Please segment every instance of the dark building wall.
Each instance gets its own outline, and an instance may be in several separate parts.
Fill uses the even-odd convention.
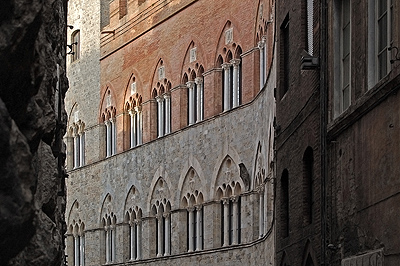
[[[371,39],[372,35],[369,26],[371,15],[367,0],[362,2],[352,3],[350,15],[351,21],[351,100],[348,108],[338,113],[335,107],[337,100],[335,77],[336,69],[333,61],[335,54],[336,45],[332,38],[329,47],[331,62],[329,66],[330,93],[329,102],[330,114],[328,128],[328,136],[330,193],[332,197],[330,212],[332,216],[331,238],[332,246],[328,253],[330,265],[345,265],[359,261],[357,265],[400,265],[400,251],[398,214],[400,213],[400,184],[399,177],[400,169],[399,162],[400,148],[398,144],[400,140],[399,128],[400,124],[399,109],[399,97],[398,92],[400,81],[399,60],[389,66],[388,73],[382,79],[377,79],[371,84],[371,75],[378,72],[371,70]],[[393,5],[392,19],[393,45],[399,47],[399,34],[398,1],[392,1]],[[330,12],[329,21],[332,36],[334,36],[334,26],[338,18],[335,12],[336,7],[334,0],[329,7]],[[392,53],[392,60],[396,54]]]
[[[276,124],[275,128],[276,136],[276,174],[277,178],[276,209],[277,236],[276,243],[276,265],[320,265],[321,218],[320,211],[321,193],[320,126],[320,117],[319,68],[315,67],[308,70],[302,70],[302,56],[311,57],[306,51],[310,52],[307,43],[307,1],[281,1],[276,3],[276,19],[278,42],[278,73],[276,101]],[[314,1],[312,30],[313,34],[313,57],[319,57],[320,9],[318,1]],[[304,157],[307,149],[312,151],[312,159],[311,168],[304,165],[310,162]],[[285,181],[281,178],[286,171],[288,178],[288,189],[285,193]],[[288,194],[288,211],[284,207],[287,203],[284,194]],[[288,228],[284,228],[288,218]]]
[[[32,1],[14,0],[6,0],[1,2],[0,15],[0,156],[2,162],[0,166],[0,265],[61,265],[64,259],[64,220],[65,196],[62,176],[63,170],[62,145],[61,138],[64,133],[66,117],[63,106],[63,97],[68,86],[65,74],[65,32],[66,2],[61,0]],[[58,98],[60,90],[62,95]]]

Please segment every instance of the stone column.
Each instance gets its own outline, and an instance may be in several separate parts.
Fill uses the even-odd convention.
[[[136,132],[137,139],[136,141],[136,145],[141,145],[142,143],[142,107],[140,106],[136,107],[135,106],[136,120],[136,127],[137,125]]]
[[[115,155],[116,153],[116,121],[115,117],[110,119],[111,125],[111,155]]]
[[[105,244],[106,250],[105,250],[106,252],[106,263],[109,263],[110,261],[110,239],[109,230],[109,226],[105,226],[105,242],[106,246]]]
[[[158,137],[162,137],[164,134],[164,115],[163,100],[164,100],[162,96],[157,96],[156,98],[158,106],[157,111],[158,109]]]
[[[80,250],[79,237],[77,234],[74,234],[74,261],[75,265],[79,265],[80,262],[79,255]]]
[[[260,239],[264,234],[264,188],[262,185],[259,189],[259,233]]]
[[[267,76],[266,70],[267,72],[267,43],[266,36],[264,36],[263,38],[262,36],[263,48],[264,46],[263,53],[263,59],[264,57],[263,66],[263,78],[264,76],[263,84],[267,83],[266,82]]]
[[[195,120],[194,115],[194,89],[195,83],[192,81],[190,81],[186,83],[188,89],[189,101],[189,116],[188,114],[189,121],[189,125],[190,125],[194,124]]]
[[[171,131],[171,106],[170,101],[171,103],[171,98],[170,93],[166,93],[164,94],[165,106],[165,134],[169,134]]]
[[[107,120],[103,123],[105,123],[106,129],[106,157],[107,157],[111,156],[111,126],[110,121]]]
[[[137,235],[136,237],[135,223],[131,221],[129,224],[130,226],[130,260],[135,260],[136,256],[135,252],[136,250],[136,241]]]
[[[223,69],[224,73],[224,84],[223,89],[224,98],[223,105],[223,111],[226,111],[231,109],[230,102],[230,66],[232,66],[228,63],[225,63],[221,65]]]
[[[165,226],[164,230],[165,234],[165,239],[164,237],[165,243],[164,242],[165,247],[165,251],[164,256],[170,255],[170,234],[171,236],[170,227],[170,213],[164,213],[163,215],[165,219]]]
[[[156,217],[157,219],[158,236],[157,239],[157,246],[158,248],[157,257],[161,257],[163,254],[162,254],[163,236],[163,226],[162,228],[163,221],[162,223],[163,218],[162,214],[160,214]]]
[[[84,132],[80,132],[79,137],[80,142],[79,147],[79,159],[80,161],[79,166],[83,166],[85,163],[85,134]]]
[[[130,148],[132,148],[136,146],[136,118],[135,120],[136,112],[135,114],[134,110],[129,110],[130,122]]]
[[[202,217],[202,205],[198,205],[197,207],[196,205],[196,213],[197,211],[196,220],[197,218],[196,224],[197,228],[196,229],[197,236],[196,241],[197,241],[196,246],[196,251],[201,250],[203,249],[202,244],[203,235],[203,231],[202,222],[203,224]]]
[[[194,233],[193,222],[194,224],[194,208],[192,207],[188,207],[190,208],[187,208],[189,219],[188,224],[189,228],[188,237],[189,243],[188,252],[192,252],[194,249],[194,245],[193,241]]]
[[[66,138],[67,144],[67,168],[68,170],[72,170],[74,166],[74,139],[71,135]]]
[[[224,198],[222,201],[223,205],[223,212],[224,216],[223,219],[224,223],[223,226],[224,230],[223,241],[223,246],[228,246],[229,244],[229,200],[228,198]]]
[[[232,243],[233,245],[238,244],[238,216],[239,218],[238,211],[238,196],[234,197],[231,198],[231,199],[233,203],[233,208],[232,213],[233,211],[232,220],[233,218],[232,225],[233,236]]]
[[[230,61],[232,63],[233,67],[233,89],[232,91],[233,95],[232,94],[233,101],[232,105],[233,104],[232,108],[239,106],[240,89],[239,86],[240,85],[239,78],[239,73],[240,59],[234,59]]]
[[[113,262],[115,261],[115,236],[116,234],[115,229],[115,225],[111,225],[113,226],[110,226],[110,238],[111,242],[110,240],[111,252],[110,261]]]
[[[141,259],[141,250],[142,242],[141,244],[142,238],[142,225],[141,220],[137,220],[136,223],[136,258],[137,260]]]
[[[81,235],[80,238],[80,265],[83,266],[84,266],[85,248],[85,239],[84,235]]]
[[[260,90],[263,88],[264,84],[265,77],[264,79],[265,71],[265,60],[264,58],[265,44],[263,40],[258,43],[259,53],[259,61],[260,69],[259,67],[260,83]]]
[[[202,121],[203,119],[203,105],[204,107],[203,98],[203,93],[204,95],[203,86],[203,78],[198,77],[198,78],[195,79],[195,81],[197,88],[197,103],[196,105],[197,109],[197,113],[196,122]]]
[[[73,134],[74,132],[74,168],[80,167],[79,166],[80,161],[79,157],[80,151],[79,145],[80,143],[79,136],[78,127],[76,127],[75,126]]]

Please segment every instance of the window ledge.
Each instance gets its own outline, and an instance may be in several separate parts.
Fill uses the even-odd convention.
[[[337,117],[330,122],[327,127],[328,136],[328,140],[333,140],[340,134],[352,125],[362,117],[386,99],[392,94],[396,93],[400,88],[400,74],[390,80],[390,74],[379,82],[373,88],[369,90],[352,104],[349,108],[342,113]]]

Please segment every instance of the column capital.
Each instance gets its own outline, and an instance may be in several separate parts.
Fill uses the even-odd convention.
[[[104,123],[106,126],[109,126],[111,122],[109,121],[111,120],[105,120]]]
[[[265,40],[263,37],[262,40],[258,42],[258,48],[261,50],[265,48]]]
[[[187,211],[189,212],[193,212],[196,208],[193,206],[189,206],[191,207],[187,207]]]
[[[240,64],[241,60],[239,59],[234,59],[230,60],[230,63],[235,67],[236,67]]]
[[[162,102],[164,99],[164,97],[160,95],[161,96],[156,96],[155,98],[157,102]]]
[[[221,200],[224,206],[225,205],[229,204],[229,198],[222,198]]]
[[[264,45],[265,45],[267,38],[266,34],[265,36],[264,34],[261,39],[261,43],[262,41]]]
[[[195,83],[198,85],[203,83],[203,78],[201,77],[196,77],[195,79]]]
[[[257,189],[258,193],[260,193],[260,194],[264,192],[265,188],[263,184],[260,184]]]
[[[168,218],[170,216],[170,212],[166,212],[161,215],[165,218]]]
[[[234,203],[237,203],[239,199],[239,196],[233,196],[229,199]]]
[[[138,113],[142,111],[142,106],[141,105],[139,106],[135,106],[134,109],[135,113]]]
[[[193,81],[190,81],[186,82],[186,84],[187,88],[192,89],[193,89],[195,82]]]
[[[201,210],[203,206],[202,204],[198,204],[200,205],[196,205],[195,207],[197,211]]]
[[[169,99],[171,96],[169,92],[167,92],[163,94],[164,99]]]
[[[136,111],[137,110],[131,109],[129,109],[128,112],[130,116],[131,116],[135,115]],[[135,106],[135,108],[136,108],[136,107]]]
[[[116,119],[115,117],[112,117],[108,120],[112,123],[115,123]]]
[[[230,68],[231,64],[232,63],[224,63],[220,66],[225,70],[226,70]]]
[[[76,137],[77,136],[79,131],[79,127],[77,125],[73,125],[75,126],[72,126],[73,137]]]

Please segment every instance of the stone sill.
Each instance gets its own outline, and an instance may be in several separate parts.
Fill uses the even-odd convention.
[[[273,233],[273,229],[274,225],[272,225],[266,234],[261,238],[249,243],[240,244],[223,247],[215,248],[187,253],[157,257],[132,261],[128,261],[121,263],[108,263],[103,265],[123,266],[143,264],[165,261],[178,260],[182,258],[198,256],[202,256],[208,254],[214,254],[220,252],[226,252],[235,250],[239,249],[240,250],[254,246],[266,241]]]
[[[389,74],[363,95],[358,99],[356,100],[354,104],[350,105],[349,108],[336,118],[331,121],[327,126],[328,137],[328,141],[335,140],[340,134],[359,120],[366,114],[380,104],[391,95],[396,94],[400,87],[400,74],[392,78],[389,72]]]

